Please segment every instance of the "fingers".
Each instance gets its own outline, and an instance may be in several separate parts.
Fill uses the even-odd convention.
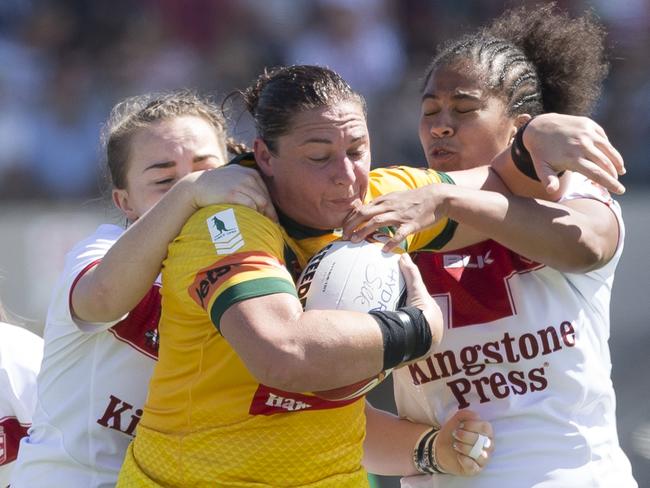
[[[547,193],[551,194],[559,189],[560,183],[555,170],[550,165],[545,162],[540,163],[536,163],[535,168],[536,172]]]
[[[452,417],[449,421],[454,421],[458,423],[466,421],[475,420],[480,420],[479,414],[471,410],[466,409],[462,409],[457,411]]]
[[[490,455],[494,448],[494,444],[491,438],[482,434],[462,430],[458,433],[458,428],[454,433],[454,441],[452,445],[453,448],[459,456],[459,461],[462,466],[471,472],[475,471],[472,466],[471,460],[480,468],[484,467],[488,462]],[[461,438],[465,439],[464,441],[458,440],[456,434]]]
[[[369,204],[363,205],[359,204],[355,209],[351,211],[344,221],[342,229],[343,233],[343,239],[352,240],[355,242],[353,239],[354,234],[358,234],[361,229],[357,229],[362,225],[365,227],[376,225],[371,220],[382,213],[384,210],[372,202]],[[366,229],[364,232],[364,237],[372,231]],[[357,239],[356,242],[360,241],[362,239]]]
[[[585,158],[591,161],[603,169],[607,173],[616,179],[618,176],[618,169],[614,164],[610,158],[605,152],[607,151],[607,145],[606,141],[600,140],[598,141],[594,140],[589,144],[587,144],[582,148],[585,153]]]
[[[407,236],[416,232],[417,230],[416,226],[412,223],[406,223],[399,226],[395,231],[392,237],[391,236],[382,249],[385,252],[390,252],[398,246],[400,246]]]
[[[594,140],[594,147],[601,151],[605,158],[610,162],[614,169],[615,173],[611,174],[613,176],[626,174],[626,170],[624,165],[624,161],[621,154],[619,152],[609,141],[606,137],[599,140]]]
[[[419,301],[422,290],[427,291],[423,282],[419,271],[408,254],[404,253],[400,257],[399,263],[400,269],[404,277],[407,293],[407,302],[411,305]]]
[[[607,189],[607,190],[616,194],[622,194],[625,192],[625,188],[616,178],[612,176],[592,161],[587,159],[582,158],[578,160],[577,171],[593,181]]]
[[[419,285],[424,286],[421,276],[416,266],[413,262],[410,256],[406,252],[400,256],[399,265],[400,269],[404,277],[406,283],[407,289],[411,290],[410,289]]]
[[[594,144],[600,148],[600,150],[604,152],[616,169],[617,174],[622,175],[626,173],[626,171],[623,158],[619,152],[610,142],[603,128],[598,124],[592,120],[588,119],[591,123],[597,133],[600,137],[600,139],[594,138]]]
[[[487,463],[491,454],[494,449],[493,432],[491,424],[488,422],[480,420],[479,415],[474,412],[466,410],[460,410],[450,420],[459,420],[458,424],[452,432],[452,436],[453,440],[452,447],[457,454],[457,459],[458,463],[466,474],[470,475],[478,473]]]

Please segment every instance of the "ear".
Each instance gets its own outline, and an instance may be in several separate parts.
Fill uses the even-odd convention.
[[[112,200],[116,207],[122,211],[130,222],[134,222],[137,218],[137,216],[134,210],[131,206],[129,200],[129,195],[127,189],[112,189]]]
[[[508,141],[512,142],[517,131],[521,127],[530,120],[532,119],[532,116],[528,114],[519,114],[514,118],[513,125],[510,130],[509,137]]]
[[[271,163],[271,159],[273,156],[266,143],[259,137],[255,139],[253,145],[253,149],[256,161],[260,169],[266,177],[273,177],[273,168]]]

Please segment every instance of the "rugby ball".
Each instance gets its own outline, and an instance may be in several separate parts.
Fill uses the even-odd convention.
[[[405,282],[399,267],[399,254],[393,252],[387,253],[382,251],[383,243],[374,236],[372,240],[353,243],[349,241],[337,240],[327,245],[312,257],[304,269],[297,283],[298,296],[305,310],[348,310],[362,312],[368,312],[374,310],[394,310],[399,306],[406,289]],[[378,375],[347,386],[325,391],[313,392],[320,398],[341,401],[350,400],[363,396],[389,375],[391,371],[384,371]]]

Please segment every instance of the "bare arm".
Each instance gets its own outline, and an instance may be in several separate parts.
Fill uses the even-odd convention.
[[[412,422],[398,418],[396,415],[378,409],[366,402],[366,437],[364,441],[364,451],[363,464],[368,472],[386,476],[403,476],[418,475],[413,460],[413,449],[420,436],[431,428],[431,426]]]
[[[420,436],[432,426],[412,422],[375,408],[366,402],[366,437],[364,441],[364,467],[371,473],[389,476],[408,476],[421,474],[415,469],[413,459],[413,450]],[[476,413],[462,409],[444,424],[436,442],[436,456],[440,466],[448,473],[467,476],[476,474],[489,462],[489,456],[494,449],[493,432],[490,424],[480,420]],[[481,457],[475,461],[466,455],[476,439],[477,432],[491,438],[491,445]]]
[[[545,113],[535,118],[524,132],[524,140],[537,164],[546,175],[541,181],[536,181],[521,173],[514,165],[508,148],[494,159],[491,166],[450,173],[458,188],[438,185],[383,196],[353,212],[344,225],[344,234],[354,241],[362,238],[379,227],[393,225],[398,230],[385,247],[390,249],[410,234],[430,226],[441,217],[449,217],[461,223],[454,237],[443,249],[463,247],[488,238],[493,238],[508,248],[537,261],[565,271],[586,271],[603,265],[614,254],[618,236],[616,219],[604,205],[587,199],[575,200],[560,206],[548,204],[541,201],[559,199],[565,190],[569,175],[553,180],[554,171],[576,170],[617,192],[625,191],[615,177],[624,171],[623,160],[607,139],[602,128],[588,118]],[[510,190],[519,195],[540,198],[536,201],[510,196]],[[490,192],[477,192],[470,188],[502,193],[502,198]]]
[[[559,179],[556,175],[562,171],[572,171],[580,173],[613,193],[622,194],[626,189],[617,179],[619,175],[625,174],[624,162],[620,154],[608,139],[604,130],[590,118],[551,113],[536,116],[523,131],[523,141],[532,158],[535,171],[541,181],[534,180],[523,174],[513,163],[509,147],[493,159],[491,165],[498,173],[512,192],[521,196],[529,196],[543,199],[558,200],[564,192],[567,180],[566,176]]]
[[[265,186],[256,171],[240,167],[227,167],[213,170],[192,173],[181,180],[166,193],[157,204],[131,225],[107,253],[99,264],[81,277],[71,293],[72,309],[76,318],[92,323],[100,323],[115,320],[132,310],[150,288],[159,272],[167,251],[168,244],[177,236],[185,222],[199,207],[225,202],[245,205],[264,213],[271,218],[277,219]]]
[[[489,237],[510,249],[531,259],[564,271],[583,272],[600,267],[614,255],[618,240],[618,224],[612,211],[603,203],[586,198],[573,200],[561,204],[480,190],[474,190],[457,186],[440,184],[406,192],[400,192],[381,197],[359,211],[359,221],[368,220],[353,234],[353,240],[362,238],[376,228],[388,225],[396,226],[397,231],[386,247],[395,246],[409,234],[431,225],[437,218],[448,217],[460,223],[459,232],[443,249],[452,249],[466,246]]]
[[[449,201],[448,216],[495,240],[510,249],[533,260],[566,272],[584,272],[601,267],[614,255],[618,241],[618,224],[612,211],[602,202],[586,198],[567,201],[562,204],[513,196],[506,196],[496,193],[457,188]]]
[[[383,337],[377,321],[370,314],[340,310],[315,310],[303,311],[300,302],[292,295],[279,293],[241,301],[229,307],[223,315],[220,322],[221,332],[244,362],[249,370],[261,383],[287,391],[303,392],[327,390],[348,385],[375,376],[383,370]],[[442,315],[434,300],[428,294],[417,269],[406,254],[400,262],[407,287],[410,304],[421,309],[427,318],[432,334],[432,345],[438,344],[442,337]]]

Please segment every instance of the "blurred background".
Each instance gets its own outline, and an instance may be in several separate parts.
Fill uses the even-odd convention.
[[[192,87],[221,99],[233,90],[247,86],[264,67],[295,63],[324,64],[336,70],[367,98],[374,162],[426,165],[417,136],[421,77],[438,43],[488,22],[510,5],[497,0],[314,0],[139,0],[0,0],[0,295],[16,321],[40,334],[51,289],[62,267],[64,252],[102,222],[120,222],[104,195],[105,187],[98,140],[100,128],[113,104],[124,97],[149,91]],[[561,0],[560,6],[575,14],[593,8],[607,28],[611,70],[595,117],[624,156],[628,173],[622,180],[629,190],[621,200],[627,225],[626,249],[617,276],[612,309],[612,345],[613,377],[618,395],[619,434],[641,487],[650,487],[650,356],[648,244],[650,240],[649,151],[650,129],[650,0]],[[228,105],[232,136],[249,144],[254,132],[238,104]],[[390,381],[372,394],[372,402],[392,409]],[[398,486],[396,479],[381,478],[377,485],[384,487]]]

